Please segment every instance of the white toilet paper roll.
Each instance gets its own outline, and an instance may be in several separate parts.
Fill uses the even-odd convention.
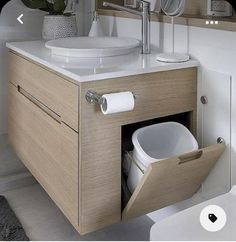
[[[103,114],[107,115],[108,114],[118,113],[122,112],[131,111],[133,110],[135,106],[135,102],[134,97],[132,92],[119,92],[121,93],[104,94],[102,97],[104,98],[104,102],[101,106],[101,111],[102,109]]]

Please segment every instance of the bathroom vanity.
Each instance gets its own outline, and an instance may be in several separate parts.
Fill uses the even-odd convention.
[[[53,58],[40,41],[8,44],[9,52],[9,139],[16,152],[22,161],[68,219],[82,235],[105,227],[112,224],[146,214],[179,201],[189,198],[195,193],[225,149],[225,144],[216,144],[189,154],[185,154],[151,164],[146,171],[143,178],[130,198],[127,204],[121,204],[122,198],[121,180],[122,174],[122,147],[124,138],[133,125],[138,126],[147,121],[154,123],[163,118],[170,120],[177,117],[184,117],[185,124],[194,135],[196,133],[197,95],[197,70],[198,62],[193,60],[180,64],[161,64],[155,61],[155,55],[149,55],[143,56],[138,53],[121,57],[115,57],[109,60],[109,68],[103,63],[102,67],[84,67],[84,63],[71,62],[67,59]],[[86,102],[85,96],[88,90],[95,90],[98,94],[113,93],[125,91],[132,91],[135,96],[135,107],[134,111],[107,115],[103,115],[98,105]]]

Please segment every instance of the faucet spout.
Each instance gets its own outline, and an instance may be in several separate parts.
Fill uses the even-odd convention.
[[[150,3],[146,1],[142,0],[140,1],[141,9],[142,10],[136,10],[126,7],[108,2],[104,1],[103,4],[104,7],[110,7],[119,10],[124,11],[140,16],[142,19],[142,53],[145,54],[149,54],[151,53],[150,44]]]
[[[142,16],[142,12],[140,11],[129,8],[115,4],[107,2],[103,2],[103,6],[106,7],[110,7],[121,11],[125,11],[130,13],[133,14],[137,15]]]

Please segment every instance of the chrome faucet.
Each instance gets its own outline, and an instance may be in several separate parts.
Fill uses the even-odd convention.
[[[150,3],[146,1],[141,0],[140,3],[141,9],[140,11],[115,4],[108,2],[104,1],[103,4],[104,7],[110,7],[119,10],[124,11],[140,16],[142,19],[142,53],[145,54],[149,54],[151,53],[150,42]]]

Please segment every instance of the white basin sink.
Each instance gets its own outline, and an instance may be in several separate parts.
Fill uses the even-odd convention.
[[[48,41],[45,45],[47,48],[51,49],[53,55],[68,57],[90,58],[103,57],[123,55],[133,52],[140,45],[140,41],[130,38],[105,37],[75,37],[71,38],[66,38]]]

